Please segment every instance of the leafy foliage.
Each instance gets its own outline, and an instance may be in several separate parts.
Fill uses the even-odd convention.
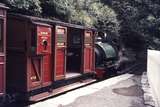
[[[44,16],[51,17],[55,17],[62,20],[67,21],[69,14],[69,9],[71,8],[70,5],[69,5],[72,0],[71,1],[65,0],[41,0],[42,14]]]
[[[95,17],[96,22],[95,23],[96,28],[101,29],[104,31],[108,32],[113,33],[116,35],[118,35],[118,32],[120,28],[119,23],[117,19],[117,15],[116,14],[113,10],[114,9],[108,8],[110,7],[103,5],[105,4],[99,3],[94,3],[90,5],[88,11],[89,9],[89,13],[93,16],[91,17]]]
[[[140,47],[138,43],[136,47],[136,44],[132,42],[138,41],[142,43],[140,44],[143,44],[142,48],[146,47],[146,44],[149,48],[156,49],[160,49],[159,44],[160,46],[160,27],[159,29],[160,23],[160,1],[158,0],[4,0],[0,1],[3,2],[7,4],[11,7],[11,10],[15,12],[19,12],[25,14],[29,14],[40,15],[48,17],[55,17],[62,20],[67,22],[79,24],[91,27],[95,27],[99,29],[104,31],[109,32],[114,35],[119,35],[119,32],[120,33],[122,40],[122,42],[127,43],[124,45],[136,48]]]
[[[39,0],[2,0],[11,7],[11,11],[17,12],[25,14],[26,12],[26,14],[39,15],[41,13],[41,9],[40,2]]]
[[[84,25],[90,27],[95,27],[103,31],[109,32],[115,34],[113,35],[118,35],[119,27],[119,22],[118,22],[116,13],[110,8],[102,3],[98,0],[41,0],[42,4],[43,15],[50,17],[56,17],[60,19],[71,23]]]
[[[11,7],[11,11],[25,14],[34,15],[39,15],[47,17],[52,18],[54,17],[67,22],[71,23],[78,24],[90,27],[95,27],[103,31],[109,32],[114,34],[117,35],[118,35],[119,27],[119,23],[117,19],[117,15],[116,14],[112,9],[100,2],[100,0],[3,0],[3,2],[7,4]]]
[[[159,29],[160,23],[160,1],[158,0],[106,0],[100,0],[103,2],[113,8],[118,15],[118,19],[120,20],[121,30],[120,35],[121,35],[123,40],[126,40],[123,42],[127,44],[126,46],[128,46],[128,44],[133,45],[136,45],[136,41],[138,40],[141,41],[141,44],[137,44],[136,48],[143,45],[143,48],[140,49],[146,49],[146,46],[147,44],[148,48],[155,49],[160,49],[159,44],[160,46],[160,36],[159,38],[160,32],[160,27]],[[132,41],[129,41],[130,40]]]

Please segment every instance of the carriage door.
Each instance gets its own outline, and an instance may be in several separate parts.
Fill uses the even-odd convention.
[[[65,27],[60,26],[56,26],[56,29],[55,34],[56,32],[55,39],[55,80],[65,79],[63,78],[65,78],[66,68],[66,54],[67,38],[67,28]]]
[[[4,91],[5,85],[4,87],[5,80],[4,82],[5,78],[5,55],[4,42],[5,38],[4,40],[4,31],[5,31],[3,27],[4,27],[4,22],[1,18],[0,21],[0,93],[3,93]]]
[[[31,78],[30,76],[32,86],[30,87],[46,86],[50,85],[52,80],[51,75],[51,70],[52,72],[51,67],[51,28],[48,24],[48,26],[39,25],[36,25],[36,29],[35,33],[34,31],[32,32],[33,34],[31,38],[32,39],[31,43],[32,41],[32,47],[33,49],[31,50],[34,50],[33,54],[31,58]]]
[[[94,62],[93,58],[94,60],[93,53],[94,52],[93,49],[94,49],[93,46],[94,45],[93,42],[93,35],[92,31],[85,31],[84,38],[84,50],[83,55],[84,53],[83,58],[83,67],[84,73],[92,72],[93,70],[94,64],[93,60]]]
[[[38,46],[37,51],[42,57],[42,82],[43,86],[47,86],[51,84],[52,80],[52,74],[51,59],[52,59],[51,52],[51,29],[52,31],[51,26],[40,26],[40,24],[37,28],[38,40],[37,42]]]

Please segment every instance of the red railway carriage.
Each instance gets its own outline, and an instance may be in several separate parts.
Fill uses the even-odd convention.
[[[4,5],[0,3],[0,97],[5,94],[6,88],[5,89],[6,84],[5,86],[6,80],[5,82],[6,77],[5,79],[6,71],[6,16],[8,7],[7,7]]]
[[[36,21],[32,20],[32,18],[26,16],[18,15],[8,15],[8,20],[7,25],[8,23],[7,30],[7,85],[8,89],[10,89],[14,88],[15,91],[22,92],[27,92],[44,87],[51,85],[52,81],[52,65],[51,61],[52,59],[51,52],[52,28],[53,27],[48,24],[44,23],[39,22],[41,21]]]
[[[8,92],[17,93],[25,93],[25,95],[29,96],[29,99],[33,101],[45,98],[67,90],[71,88],[59,89],[55,89],[58,91],[54,92],[54,88],[60,88],[68,84],[82,80],[82,78],[87,76],[89,77],[94,74],[94,30],[92,29],[86,28],[82,26],[65,23],[58,21],[51,20],[34,17],[22,15],[8,14],[7,41],[7,88]],[[49,93],[43,94],[44,90],[47,91],[49,87]],[[87,81],[86,84],[90,83],[92,81]]]

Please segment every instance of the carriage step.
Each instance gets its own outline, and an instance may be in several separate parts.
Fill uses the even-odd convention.
[[[83,80],[72,84],[68,85],[58,88],[52,90],[48,92],[44,92],[30,97],[29,100],[29,101],[34,102],[35,102],[47,99],[48,98],[52,97],[56,95],[62,94],[75,89],[88,85],[93,83],[96,82],[96,79],[85,79],[87,80]]]

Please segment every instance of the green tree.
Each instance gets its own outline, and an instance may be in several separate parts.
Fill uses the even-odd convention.
[[[95,27],[103,31],[115,33],[117,36],[118,34],[119,27],[119,23],[117,20],[117,16],[115,12],[112,9],[100,2],[100,0],[2,0],[11,7],[10,11],[24,14],[35,15],[40,15],[44,17],[54,18],[54,17],[63,21],[71,23],[78,24],[90,27]]]
[[[42,3],[38,0],[3,0],[5,3],[9,5],[11,9],[9,10],[12,11],[17,12],[25,14],[40,15],[41,11],[42,13],[40,3]]]
[[[72,5],[71,5],[74,0],[41,0],[42,14],[44,16],[53,18],[51,17],[55,17],[61,20],[68,21],[68,17],[70,17],[70,11],[74,9]]]
[[[140,48],[142,49],[146,49],[146,47],[153,49],[160,49],[160,27],[159,29],[160,23],[160,1],[158,0],[106,0],[100,0],[103,2],[113,8],[118,15],[118,19],[119,19],[121,23],[120,24],[122,29],[121,30],[121,35],[123,40],[126,40],[123,42],[128,44],[126,45],[126,46],[132,45],[136,45],[134,42],[140,39],[141,39],[142,43],[137,45],[136,48],[140,47],[140,46],[144,45],[144,48]],[[129,40],[133,40],[131,41],[127,41]],[[133,41],[135,39],[137,40]]]
[[[105,5],[99,2],[98,3],[94,3],[90,4],[89,8],[88,9],[89,14],[96,20],[94,24],[95,27],[99,29],[102,29],[104,31],[114,33],[117,35],[118,35],[118,32],[120,28],[119,23],[118,19],[117,21],[117,16],[115,12],[113,11],[114,10]]]
[[[118,33],[119,27],[119,23],[117,20],[117,18],[115,12],[110,8],[101,3],[99,0],[41,0],[42,4],[43,12],[43,14],[47,16],[59,18],[62,20],[64,20],[71,23],[79,24],[91,27],[95,27],[97,28],[105,31],[116,32],[117,35]]]

